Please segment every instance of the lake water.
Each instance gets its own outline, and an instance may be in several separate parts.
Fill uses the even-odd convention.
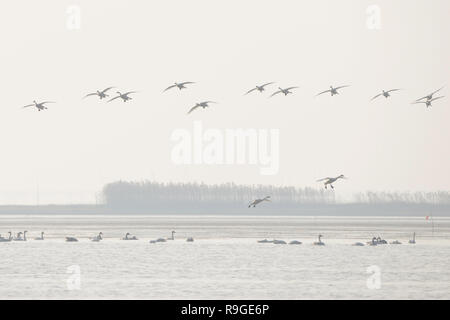
[[[42,216],[2,215],[0,219],[0,234],[6,238],[8,231],[17,232],[27,230],[28,241],[0,243],[0,299],[281,299],[450,299],[450,218],[434,218],[434,224],[424,218],[392,217],[302,217],[184,216]],[[380,236],[388,241],[399,240],[403,245],[351,246],[356,241],[367,243],[373,236]],[[302,245],[281,245],[256,243],[258,239],[302,240]],[[151,245],[148,240],[169,236],[172,230],[176,231],[175,240]],[[88,239],[102,230],[105,240],[94,243]],[[127,232],[137,236],[137,241],[118,240]],[[76,236],[80,242],[65,243],[64,236]],[[313,246],[320,232],[325,246]],[[417,235],[415,245],[407,244],[414,231]],[[32,240],[45,231],[45,241]],[[186,237],[193,237],[195,242],[186,242]]]

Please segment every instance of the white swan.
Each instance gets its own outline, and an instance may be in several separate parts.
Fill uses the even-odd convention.
[[[173,231],[171,233],[171,237],[169,238],[166,239],[168,240],[174,240],[174,234],[177,232]]]
[[[66,240],[64,241],[69,242],[78,242],[78,239],[74,237],[67,237],[65,238]]]
[[[372,101],[381,96],[384,96],[386,98],[391,97],[390,92],[392,92],[400,90],[401,89],[392,89],[390,90],[386,90],[388,91],[382,90],[382,93],[378,94],[371,99],[371,101]]]
[[[438,92],[444,88],[445,87],[441,87],[441,88],[421,98],[416,100],[417,101],[424,100],[424,99],[428,100],[432,100],[434,95]]]
[[[132,98],[128,96],[133,93],[136,93],[136,91],[130,91],[122,94],[121,92],[117,91],[118,96],[115,97],[107,101],[110,102],[116,99],[120,98],[124,101],[122,102],[128,102],[126,101],[132,100]]]
[[[41,232],[41,236],[39,237],[34,238],[34,240],[44,240],[44,232]]]
[[[257,91],[261,92],[265,91],[265,86],[267,86],[274,83],[275,82],[268,82],[270,83],[266,83],[260,86],[257,85],[256,87],[246,92],[245,95],[246,95],[256,90],[259,90]]]
[[[126,233],[125,237],[120,239],[123,240],[137,240],[139,239],[135,236],[129,237],[131,235],[130,233]]]
[[[179,90],[186,89],[186,86],[184,85],[190,84],[194,84],[194,82],[192,82],[186,81],[188,82],[176,83],[175,84],[168,87],[164,90],[162,91],[164,92],[173,88],[177,87]]]
[[[163,238],[159,238],[155,240],[151,240],[148,242],[153,243],[166,242],[167,240]]]
[[[12,235],[11,231],[8,232],[9,236],[10,237],[6,238],[0,236],[0,242],[11,242],[13,238]]]
[[[331,185],[330,186],[333,190],[334,188],[332,184],[332,183],[336,182],[339,179],[348,179],[343,175],[342,174],[337,177],[328,177],[321,179],[317,180],[317,182],[325,181],[324,183],[325,189],[327,189],[327,185]]]
[[[21,241],[22,239],[22,232],[18,232],[20,233],[17,233],[15,237],[14,236],[12,240],[15,241]]]
[[[330,89],[324,91],[317,94],[316,96],[318,96],[328,92],[330,92],[331,96],[333,96],[339,94],[337,90],[338,90],[342,88],[349,87],[349,85],[343,85],[345,86],[341,86],[334,88],[332,87],[334,86],[330,86]]]
[[[190,109],[187,114],[189,114],[198,108],[200,108],[200,107],[204,109],[208,107],[209,107],[210,102],[211,103],[216,103],[218,102],[210,101],[203,101],[205,102],[196,103],[195,106]]]
[[[56,103],[52,101],[46,101],[39,103],[37,103],[34,99],[33,104],[30,104],[23,107],[24,108],[35,106],[38,110],[39,111],[46,109],[49,109],[43,105],[46,105],[44,104],[51,103]]]
[[[13,241],[27,241],[26,234],[29,231],[25,231],[23,232],[19,232],[15,238],[14,237]],[[22,236],[23,234],[23,238]]]
[[[283,89],[283,88],[280,87],[278,88],[279,90],[273,93],[270,97],[272,97],[280,93],[282,93],[286,96],[293,93],[289,90],[292,90],[297,88],[299,87],[291,87]]]
[[[322,236],[323,237],[320,233],[318,236],[318,242],[314,242],[313,244],[315,245],[319,245],[321,246],[325,245],[325,243],[321,241]]]
[[[415,238],[416,234],[414,231],[413,235],[413,239],[409,240],[409,243],[412,244],[416,244]]]
[[[444,96],[440,96],[440,97],[433,98],[429,100],[423,101],[416,101],[411,104],[418,104],[423,103],[425,104],[427,108],[432,106],[432,102],[439,99],[444,98]]]
[[[99,241],[103,240],[102,235],[103,237],[103,233],[102,232],[98,232],[100,233],[96,236],[92,238],[91,237],[91,241],[95,242],[99,242]]]
[[[115,87],[109,87],[101,91],[97,90],[96,92],[87,94],[84,98],[91,96],[95,96],[94,95],[98,96],[100,100],[109,96],[109,95],[106,94],[107,91]]]
[[[368,245],[375,246],[378,244],[377,239],[376,237],[373,237],[371,241],[367,242]]]
[[[270,196],[266,196],[265,198],[259,199],[254,200],[253,202],[248,205],[248,208],[253,207],[257,207],[255,206],[262,202],[265,201],[269,201],[270,203],[271,199],[270,201]]]

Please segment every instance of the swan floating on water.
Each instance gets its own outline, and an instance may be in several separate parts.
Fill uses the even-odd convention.
[[[74,237],[67,237],[65,238],[66,240],[64,241],[69,242],[78,242],[78,239]]]
[[[169,238],[166,239],[168,240],[174,240],[174,234],[177,232],[173,231],[171,233],[171,237]]]
[[[388,244],[389,243],[385,240],[380,238],[382,237],[378,236],[379,237],[373,237],[371,241],[367,243],[372,246],[384,244]]]
[[[29,231],[25,231],[23,232],[19,232],[15,238],[13,238],[13,241],[27,241],[26,234]],[[23,238],[22,236],[23,234]]]
[[[168,241],[164,238],[159,238],[155,240],[151,240],[148,242],[153,243],[166,242]]]
[[[34,240],[44,240],[44,232],[41,232],[41,236],[39,237],[34,238]]]
[[[261,243],[273,243],[274,241],[275,240],[262,239],[264,240],[259,240],[256,242]]]
[[[364,246],[364,244],[360,242],[357,242],[352,245],[354,246]]]
[[[188,237],[186,240],[186,242],[194,242],[194,238],[192,237]]]
[[[10,231],[8,232],[9,236],[10,237],[6,238],[0,236],[0,242],[11,242],[13,238],[12,236],[12,232]]]
[[[302,244],[302,242],[295,240],[293,240],[288,243],[291,245],[298,245]]]
[[[120,239],[123,240],[137,240],[139,239],[135,236],[129,237],[131,235],[130,233],[126,233],[125,237]]]
[[[396,245],[398,245],[402,244],[400,241],[396,240],[394,241],[392,241],[391,244]]]
[[[409,240],[409,244],[416,244],[415,238],[416,234],[414,231],[413,235],[413,239]]]
[[[273,244],[287,244],[285,241],[281,240],[273,240]]]
[[[91,237],[91,241],[95,242],[99,242],[99,241],[103,240],[102,235],[103,237],[103,233],[102,232],[98,232],[100,233],[96,236],[92,238]]]
[[[321,246],[325,245],[325,243],[321,241],[322,236],[323,237],[320,233],[318,236],[318,242],[314,242],[313,244],[315,245],[319,245]]]
[[[21,234],[22,236],[22,232],[18,232],[20,233],[17,233],[15,237],[14,236],[12,240],[15,241],[19,241],[23,240]]]

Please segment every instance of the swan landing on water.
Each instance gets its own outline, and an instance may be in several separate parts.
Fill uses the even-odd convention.
[[[248,205],[248,208],[253,207],[257,207],[255,206],[262,202],[265,201],[269,201],[270,203],[271,199],[270,201],[270,196],[267,196],[261,199],[257,199],[253,201],[253,202]]]

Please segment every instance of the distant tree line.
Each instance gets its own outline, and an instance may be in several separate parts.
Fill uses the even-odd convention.
[[[273,204],[282,204],[288,206],[302,204],[336,204],[335,195],[333,191],[321,189],[292,187],[284,187],[261,185],[240,185],[229,183],[208,185],[203,183],[163,183],[148,181],[137,182],[119,181],[105,185],[102,192],[102,200],[107,206],[116,207],[139,207],[143,208],[168,204],[180,206],[192,204],[210,206],[215,204],[229,206],[246,204],[255,199],[270,195]],[[405,192],[367,192],[354,195],[352,203],[369,204],[373,205],[378,204],[450,204],[450,192],[446,191],[436,192],[415,192],[411,193]]]
[[[117,181],[106,185],[103,189],[103,200],[106,205],[113,206],[123,206],[128,205],[143,206],[153,204],[178,202],[176,203],[235,203],[241,205],[249,202],[255,199],[269,195],[274,203],[296,204],[335,203],[335,197],[333,192],[322,189],[287,187],[282,187],[259,185],[239,185],[232,183],[209,185],[202,183],[161,183],[148,181],[138,182]]]
[[[450,204],[450,192],[446,191],[438,191],[436,192],[415,192],[411,193],[403,192],[372,192],[360,193],[355,195],[355,201],[359,203],[380,204],[388,203],[409,204]]]

